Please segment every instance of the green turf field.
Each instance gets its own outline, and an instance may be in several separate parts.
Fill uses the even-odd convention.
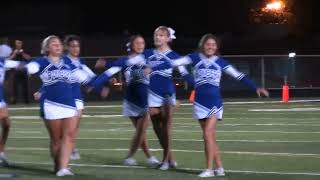
[[[218,126],[218,140],[221,148],[224,165],[228,176],[215,179],[228,180],[315,180],[320,179],[320,102],[308,102],[306,103],[292,103],[288,104],[280,103],[254,104],[225,104],[224,119]],[[192,119],[192,106],[183,105],[176,112],[174,116],[173,136],[173,145],[174,153],[179,164],[179,168],[175,170],[163,171],[147,168],[144,156],[140,150],[136,156],[139,166],[135,167],[126,167],[121,164],[127,152],[133,131],[131,124],[128,119],[121,117],[121,107],[120,102],[106,103],[88,103],[89,107],[85,108],[85,116],[82,120],[80,136],[76,143],[81,155],[81,160],[73,161],[71,166],[76,175],[75,177],[67,177],[62,179],[73,179],[92,180],[96,179],[111,180],[122,180],[126,179],[149,180],[157,179],[174,180],[181,180],[198,179],[197,175],[205,166],[201,130],[197,121]],[[60,179],[51,174],[52,166],[48,148],[48,137],[47,132],[42,122],[38,117],[38,109],[22,109],[18,106],[10,106],[10,112],[12,123],[12,128],[7,147],[7,155],[12,163],[12,167],[0,167],[0,180],[5,174],[14,173],[18,175],[17,179],[47,180],[52,179]],[[150,126],[148,132],[149,144],[156,156],[161,159],[161,149]],[[37,107],[33,105],[22,108]],[[270,111],[259,111],[267,108]]]

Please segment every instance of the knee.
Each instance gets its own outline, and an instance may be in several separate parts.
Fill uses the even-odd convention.
[[[75,131],[67,131],[66,133],[65,131],[64,138],[65,140],[69,142],[73,143],[75,138]]]
[[[203,132],[203,137],[206,141],[207,140],[211,138],[213,138],[213,137],[215,134],[215,130],[212,128],[205,128]]]
[[[61,140],[59,139],[51,139],[51,142],[50,140],[51,145],[53,148],[57,148],[60,147],[61,143]]]
[[[147,128],[141,127],[137,128],[136,127],[136,131],[144,135],[146,134],[147,130]]]

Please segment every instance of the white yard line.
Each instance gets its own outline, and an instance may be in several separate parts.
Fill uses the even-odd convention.
[[[236,173],[253,174],[266,174],[285,175],[295,175],[314,176],[320,176],[320,173],[302,172],[287,172],[267,171],[253,171],[235,170],[227,169],[226,172]],[[70,166],[79,167],[86,167],[105,168],[121,168],[140,169],[149,169],[149,168],[142,166],[134,166],[114,165],[109,165],[89,164],[77,164],[71,163]],[[53,164],[51,163],[47,163],[33,162],[29,162],[18,161],[14,162],[11,163],[15,164],[22,164],[41,165],[46,165],[50,166]],[[194,173],[198,173],[198,172],[203,170],[204,169],[190,168],[177,168],[178,170],[182,170],[197,171]]]
[[[274,118],[268,117],[255,117],[247,118],[249,117],[243,118],[245,117],[234,118],[230,118],[227,117],[222,119],[229,121],[227,122],[230,122],[230,120],[235,120],[241,122],[243,122],[243,120],[263,121],[270,122],[270,120],[278,121],[276,122],[278,123],[286,120],[292,122],[299,124],[306,124],[310,123],[311,124],[315,124],[316,122],[320,122],[320,118],[308,117],[304,117],[302,120],[301,117],[294,118],[286,118],[276,117],[278,118],[272,117]],[[81,117],[86,118],[90,118],[88,119],[95,118],[96,120],[111,121],[115,121],[118,123],[107,123],[110,124],[133,124],[129,122],[128,122],[126,117],[123,116],[119,114],[117,115],[105,115],[101,114],[103,115],[84,115]],[[42,124],[42,120],[37,116],[10,116],[10,119],[14,119],[14,123],[32,123],[32,121],[35,121],[37,125],[40,121]],[[195,122],[193,123],[173,123],[176,124],[193,125],[198,125],[197,120],[191,117],[175,117],[172,119],[177,120],[191,120],[188,122]],[[89,123],[85,120],[82,120],[82,123]],[[23,121],[15,121],[18,120],[28,120],[27,122]],[[100,124],[100,122],[89,122],[92,123]],[[119,121],[118,117],[119,118],[125,118],[120,121]],[[126,121],[121,121],[124,120]]]
[[[271,117],[238,117],[240,118],[225,117],[224,120],[276,120],[290,120],[290,121],[294,120],[298,120],[304,122],[307,120],[308,121],[314,120],[315,121],[320,121],[320,118],[310,117],[304,117],[303,119],[300,117],[295,118],[295,117],[286,118],[282,117],[275,117],[277,118]],[[88,118],[97,118],[95,117],[102,118],[111,118],[120,117],[127,118],[120,114],[109,115],[107,114],[93,115],[89,115],[85,114],[81,117]],[[17,119],[34,120],[38,120],[41,118],[38,116],[31,116],[27,115],[21,116],[16,116],[14,115],[9,117],[12,119]],[[194,118],[190,117],[173,117],[173,119],[188,119],[195,120]]]
[[[250,113],[246,112],[234,113],[229,112],[225,114],[232,115],[258,115],[256,114],[261,115],[288,115],[288,111],[287,113],[283,112],[258,112],[250,111]],[[174,112],[174,115],[188,115],[192,116],[193,113],[191,112],[184,113],[178,112]],[[306,113],[311,111],[291,111],[291,114]],[[320,114],[320,112],[316,111],[313,111],[313,114]]]
[[[224,102],[224,104],[229,104],[233,105],[242,104],[268,104],[279,103],[283,103],[280,101],[244,101],[240,102]],[[122,107],[122,105],[87,105],[89,106],[85,106],[85,108],[113,108]],[[10,110],[39,110],[39,107],[37,106],[33,106],[35,107],[13,107],[7,108]],[[292,100],[288,102],[290,103],[297,103],[314,102],[320,102],[320,99],[315,99],[311,100]],[[185,106],[192,106],[192,104],[188,103],[183,103],[180,105]]]
[[[106,115],[102,114],[100,115],[87,115],[85,114],[81,116],[84,118],[110,118],[121,117],[125,117],[122,115]]]
[[[312,123],[314,122],[303,123],[303,120],[302,123],[297,122],[293,123],[255,123],[257,124],[249,123],[225,123],[223,122],[218,125],[220,126],[307,126],[305,127],[314,126],[320,126],[320,124]],[[81,124],[86,125],[131,125],[131,123],[127,122],[106,122],[108,123],[102,122],[94,122],[82,121]],[[39,120],[40,121],[14,121],[14,123],[21,124],[43,124],[43,122]],[[185,127],[196,127],[200,126],[196,123],[172,123],[175,125],[181,125]]]
[[[112,118],[125,117],[122,115],[117,114],[113,115],[102,114],[100,115],[87,115],[85,114],[81,116],[84,118]],[[12,115],[14,116],[10,116],[10,119],[22,119],[35,120],[39,120],[42,119],[38,116],[16,116]]]
[[[228,140],[216,140],[219,142],[240,142],[259,143],[320,143],[320,140],[296,140],[292,141],[288,140],[252,140],[240,139],[238,140],[230,139]],[[76,139],[79,140],[116,140],[121,141],[121,140],[126,141],[130,141],[133,139],[129,138],[108,138],[98,137],[84,138],[80,137]],[[201,139],[172,139],[173,141],[184,142],[203,142],[203,140]],[[28,136],[21,137],[18,136],[14,137],[9,137],[12,139],[49,139],[49,137],[26,137]],[[147,139],[150,141],[158,141],[158,139]]]
[[[320,131],[306,131],[308,132],[302,131],[245,131],[239,130],[231,131],[221,130],[217,130],[218,133],[259,133],[257,134],[264,133],[268,133],[291,134],[320,134]],[[135,130],[134,129],[120,128],[113,128],[109,129],[80,129],[80,132],[112,132],[116,131],[121,132],[135,132]],[[29,134],[36,133],[41,133],[41,129],[42,130],[46,131],[46,129],[32,128],[27,128],[31,130],[25,131],[18,131],[21,130],[26,130],[26,128],[12,128],[10,129],[14,131],[11,133],[31,133]],[[202,130],[185,130],[173,128],[173,132],[192,133],[202,133]],[[153,130],[149,129],[148,132],[153,132]],[[37,131],[32,130],[34,129],[37,129]]]
[[[42,132],[40,131],[15,131],[12,133],[26,134],[42,134]]]
[[[289,108],[287,109],[250,109],[247,111],[256,112],[307,112],[320,111],[320,108]]]
[[[221,153],[226,154],[246,155],[266,156],[279,156],[298,157],[313,157],[320,158],[320,154],[316,154],[296,153],[285,153],[265,152],[257,152],[237,151],[220,151]],[[120,148],[108,149],[104,148],[100,149],[90,148],[78,148],[79,151],[93,151],[91,152],[100,151],[128,151],[129,149]],[[34,147],[32,148],[8,147],[5,149],[9,150],[22,151],[49,151],[49,149],[47,148],[38,148]],[[195,150],[177,149],[172,149],[173,152],[177,152],[194,153],[202,153],[205,151],[201,150]],[[164,150],[160,149],[150,149],[150,151],[157,152],[161,152]]]

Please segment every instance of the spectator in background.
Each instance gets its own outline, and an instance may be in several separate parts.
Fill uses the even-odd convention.
[[[16,70],[13,74],[13,95],[11,101],[15,105],[19,96],[19,90],[21,89],[23,95],[24,103],[28,104],[29,102],[29,93],[28,88],[29,90],[28,83],[28,76],[26,70],[22,69],[20,70]],[[10,59],[27,63],[31,58],[31,56],[24,51],[23,46],[23,41],[19,40],[15,40],[15,49],[9,58]]]

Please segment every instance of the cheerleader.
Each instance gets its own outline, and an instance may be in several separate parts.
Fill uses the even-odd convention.
[[[173,68],[172,64],[172,60],[181,57],[176,52],[172,51],[169,44],[175,39],[174,30],[165,26],[159,26],[154,32],[154,42],[155,48],[145,50],[141,55],[134,57],[129,60],[129,63],[135,64],[144,61],[152,70],[150,76],[150,88],[148,97],[148,101],[153,127],[158,137],[163,150],[163,158],[160,170],[167,170],[170,168],[175,168],[177,164],[171,151],[171,135],[173,111],[176,104],[175,85],[172,79]],[[179,66],[178,69],[183,78],[188,82],[193,83],[193,79],[192,77],[183,66]]]
[[[224,176],[225,174],[220,155],[218,146],[216,142],[216,128],[218,120],[222,120],[223,108],[222,98],[220,92],[220,81],[223,72],[238,80],[257,93],[260,98],[261,95],[268,96],[268,91],[262,88],[257,88],[255,84],[247,78],[247,76],[237,70],[225,60],[222,57],[218,56],[218,49],[217,38],[211,34],[206,34],[201,39],[199,43],[199,51],[182,58],[173,61],[173,66],[191,64],[193,68],[195,81],[195,99],[193,113],[195,119],[199,120],[202,129],[205,148],[206,164],[206,168],[203,172],[199,174],[199,177],[203,177]],[[215,164],[215,170],[213,167],[213,160]]]
[[[151,167],[157,167],[161,162],[155,157],[150,154],[149,148],[147,143],[146,132],[150,118],[148,107],[148,101],[147,103],[149,84],[149,70],[144,63],[128,66],[127,62],[129,57],[133,57],[138,54],[142,53],[145,47],[145,43],[144,38],[140,35],[133,35],[127,45],[129,56],[120,59],[106,66],[111,67],[97,78],[94,84],[96,89],[101,89],[102,85],[107,81],[115,74],[122,70],[125,77],[126,83],[126,87],[124,99],[123,104],[123,115],[130,118],[133,124],[136,129],[135,133],[132,139],[132,143],[127,156],[124,161],[124,164],[130,166],[137,165],[136,161],[133,157],[139,147],[141,147],[147,158],[147,164]],[[106,65],[102,61],[98,61],[96,67],[103,67]]]
[[[36,74],[41,78],[42,84],[40,104],[41,114],[42,115],[50,136],[50,147],[51,155],[54,161],[54,172],[56,172],[56,176],[67,176],[74,175],[68,167],[71,152],[73,147],[78,124],[77,118],[78,116],[78,112],[73,95],[72,87],[71,85],[75,79],[82,83],[86,83],[90,81],[91,77],[71,64],[66,64],[62,56],[63,48],[61,41],[58,36],[51,35],[44,39],[42,43],[42,49],[41,51],[45,56],[34,60],[27,64],[27,70],[29,74]]]
[[[76,68],[82,70],[86,72],[90,78],[94,78],[96,76],[88,66],[84,64],[84,60],[79,58],[80,53],[81,45],[80,37],[79,37],[75,35],[70,35],[65,37],[64,42],[65,47],[67,51],[67,53],[64,57],[65,63],[74,65]],[[77,81],[73,81],[72,85],[71,83],[73,93],[72,93],[75,100],[76,107],[78,111],[77,124],[77,130],[76,135],[78,134],[81,116],[84,108],[84,103],[83,96],[81,90],[81,85],[82,84]],[[70,157],[71,160],[76,160],[80,159],[80,155],[77,149],[75,148],[74,147]]]
[[[2,165],[7,166],[9,165],[8,162],[7,158],[4,152],[6,142],[8,138],[10,127],[10,123],[7,106],[5,101],[4,98],[4,85],[5,73],[6,69],[16,68],[20,66],[20,62],[6,59],[10,56],[11,52],[12,54],[12,50],[9,46],[5,45],[0,45],[0,121],[1,127],[0,148],[0,160]]]

